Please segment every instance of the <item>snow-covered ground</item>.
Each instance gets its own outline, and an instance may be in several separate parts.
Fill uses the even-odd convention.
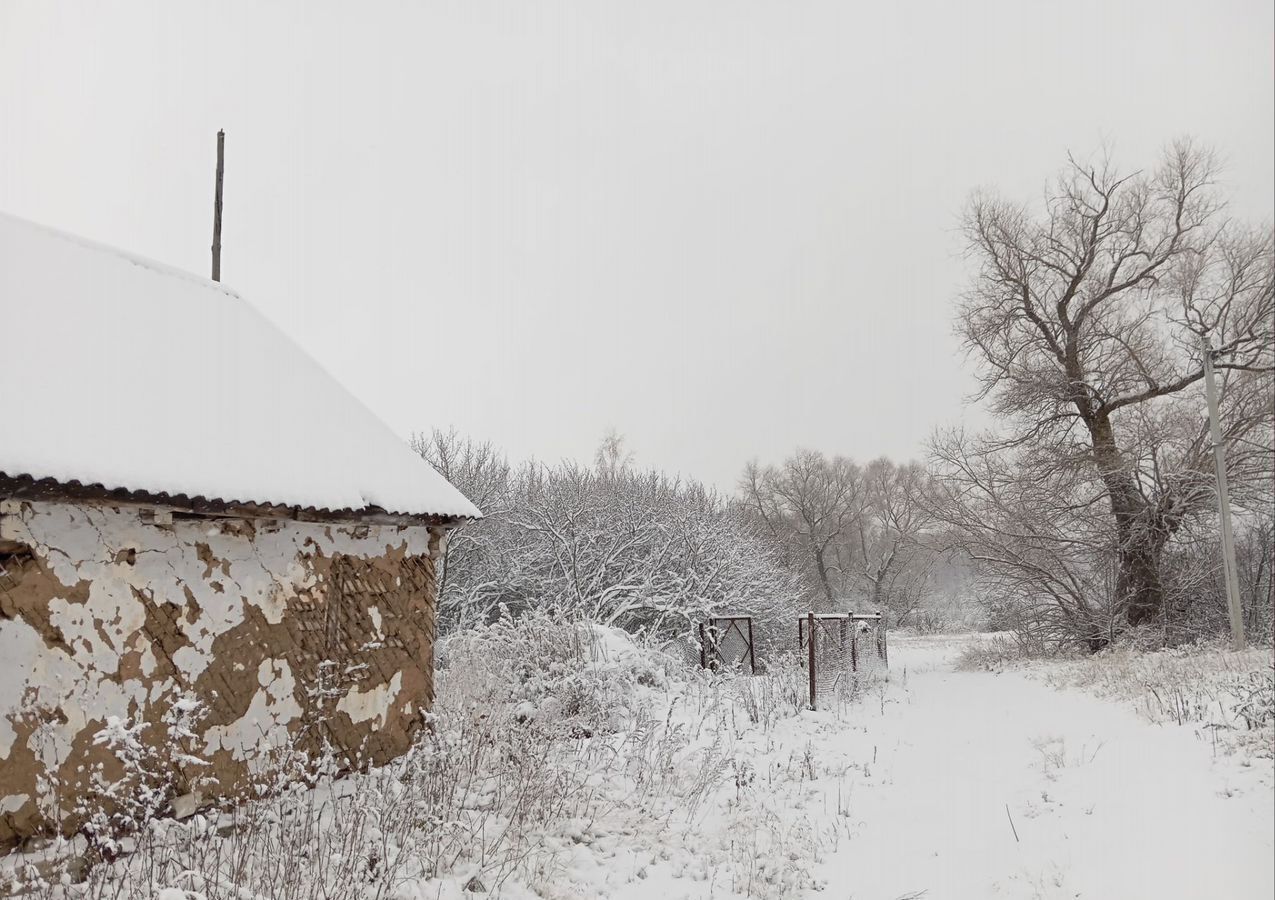
[[[1267,898],[1275,894],[1272,860],[1275,826],[1270,759],[1218,753],[1207,729],[1150,723],[1129,707],[1072,689],[1056,690],[1045,683],[1052,663],[995,673],[953,671],[957,642],[941,639],[895,640],[892,658],[897,672],[883,716],[865,708],[867,730],[881,746],[874,778],[859,781],[855,818],[863,824],[857,836],[819,870],[836,897],[893,898],[923,893],[926,898],[1205,898]],[[862,756],[862,737],[852,732],[828,739],[829,751]]]
[[[895,638],[891,650],[892,677],[851,706],[835,711],[801,712],[768,734],[743,741],[735,752],[761,772],[798,753],[816,774],[802,790],[761,788],[750,802],[774,821],[810,835],[811,854],[794,860],[812,879],[796,896],[889,900],[906,897],[947,898],[1270,898],[1274,893],[1275,808],[1271,759],[1220,752],[1210,729],[1151,723],[1132,707],[1074,689],[1056,689],[1049,684],[1059,664],[1037,663],[997,673],[956,671],[959,652],[980,636]],[[680,898],[750,896],[738,884],[696,884],[656,866],[661,881],[616,891],[614,896]],[[712,847],[715,828],[740,826],[727,813],[733,802],[727,791],[718,797],[720,816],[706,816],[701,841]]]
[[[1207,723],[1166,721],[1135,702],[1138,691],[1164,692],[1146,674],[1166,663],[1115,656],[1110,670],[1083,669],[1108,662],[1025,663],[989,671],[959,671],[956,658],[983,636],[893,637],[889,678],[866,678],[855,700],[804,711],[805,677],[796,667],[762,677],[710,677],[636,646],[614,629],[540,622],[449,643],[440,689],[438,744],[395,771],[339,781],[321,793],[285,798],[226,837],[190,835],[191,824],[162,826],[163,840],[150,842],[126,895],[177,900],[335,897],[428,900],[594,898],[680,900],[828,897],[849,900],[916,898],[1268,898],[1274,893],[1275,806],[1269,740],[1216,740]],[[1128,697],[1112,691],[1128,669],[1144,680]],[[1260,669],[1270,657],[1259,653],[1241,662]]]

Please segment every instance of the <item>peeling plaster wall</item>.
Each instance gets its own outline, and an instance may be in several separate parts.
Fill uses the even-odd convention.
[[[139,737],[179,794],[194,790],[208,797],[249,790],[266,763],[265,750],[289,744],[311,751],[328,741],[353,765],[364,759],[379,763],[405,751],[431,705],[435,591],[434,566],[444,534],[440,529],[177,517],[171,524],[150,524],[136,508],[53,503],[1,501],[0,538],[31,549],[4,559],[0,580],[0,846],[36,832],[51,822],[54,781],[65,798],[84,794],[87,774],[98,765],[109,779],[122,771],[110,750],[93,742],[109,719],[146,723]],[[174,726],[173,720],[198,703],[194,725]]]

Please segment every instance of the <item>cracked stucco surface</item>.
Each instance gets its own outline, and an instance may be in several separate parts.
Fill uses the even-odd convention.
[[[405,750],[432,700],[434,565],[442,535],[437,529],[191,518],[151,525],[134,508],[9,501],[0,510],[0,538],[28,546],[31,554],[10,558],[0,582],[0,845],[42,828],[51,800],[48,773],[75,792],[85,770],[100,762],[109,772],[115,761],[91,740],[109,718],[147,722],[142,741],[158,748],[172,745],[164,717],[182,697],[200,700],[205,714],[182,750],[207,761],[197,772],[175,764],[171,777],[178,790],[194,777],[211,777],[205,796],[249,790],[265,748],[328,740],[350,760],[383,761]]]

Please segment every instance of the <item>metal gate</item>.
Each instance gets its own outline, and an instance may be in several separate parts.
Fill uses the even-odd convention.
[[[753,636],[753,622],[751,616],[724,616],[711,618],[699,626],[701,667],[716,671],[723,668],[746,671],[750,674],[756,674],[755,646]]]
[[[798,619],[798,645],[801,661],[808,673],[810,709],[816,709],[820,697],[835,696],[838,691],[852,688],[860,674],[888,667],[888,649],[884,620],[880,614],[819,614],[812,612]]]

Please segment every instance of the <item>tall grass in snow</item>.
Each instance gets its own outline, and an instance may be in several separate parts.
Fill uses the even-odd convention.
[[[1200,724],[1210,728],[1225,747],[1241,747],[1253,755],[1271,757],[1275,738],[1275,666],[1270,649],[1252,648],[1242,652],[1231,651],[1215,641],[1153,652],[1121,648],[1089,657],[1070,660],[1050,669],[1047,676],[1053,685],[1080,687],[1106,697],[1131,703],[1147,720],[1158,723]]]

